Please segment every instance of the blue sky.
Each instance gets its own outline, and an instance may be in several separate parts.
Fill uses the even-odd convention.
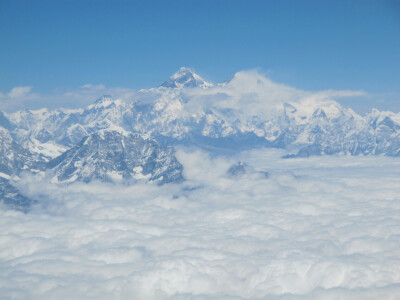
[[[158,85],[181,66],[192,67],[202,76],[215,82],[226,80],[239,70],[258,68],[273,80],[306,90],[339,89],[366,90],[371,96],[348,100],[350,105],[362,111],[364,107],[375,106],[400,112],[400,1],[392,1],[207,1],[73,1],[24,1],[0,0],[0,91],[6,92],[17,86],[32,86],[35,91],[43,93],[56,89],[65,89],[78,87],[88,83],[105,85],[109,87],[146,88]]]

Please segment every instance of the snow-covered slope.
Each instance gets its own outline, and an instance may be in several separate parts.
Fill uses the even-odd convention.
[[[173,182],[179,182],[183,180],[182,171],[182,166],[177,160],[174,155],[174,149],[170,147],[162,147],[154,140],[148,137],[123,131],[107,130],[100,130],[84,138],[74,147],[48,163],[47,167],[52,170],[54,176],[53,181],[58,182],[72,182],[79,181],[88,182],[95,179],[113,182],[119,182],[132,179],[154,181],[161,184]]]
[[[57,110],[21,111],[6,116],[14,128],[13,133],[18,142],[32,151],[53,158],[67,148],[71,148],[84,137],[99,130],[123,130],[151,135],[164,145],[193,144],[212,149],[219,148],[234,150],[262,146],[284,148],[293,156],[304,156],[341,153],[355,155],[372,155],[381,154],[399,157],[400,133],[400,114],[374,110],[366,116],[360,116],[350,109],[343,107],[329,97],[308,93],[275,83],[257,73],[251,72],[239,72],[229,81],[215,85],[208,83],[190,69],[182,68],[159,87],[146,90],[139,90],[130,103],[114,99],[110,96],[103,96],[93,104],[81,110]]]
[[[161,183],[182,181],[182,167],[173,155],[173,149],[168,147],[179,144],[200,146],[211,150],[220,149],[234,151],[262,146],[286,149],[287,157],[336,154],[400,156],[400,113],[382,112],[375,109],[365,116],[361,116],[333,100],[330,91],[315,93],[301,91],[273,82],[256,72],[238,72],[229,82],[210,84],[189,69],[182,68],[159,87],[138,91],[130,102],[104,96],[85,108],[72,110],[68,109],[49,110],[45,108],[36,111],[26,110],[9,114],[0,112],[0,195],[3,202],[27,203],[26,199],[13,187],[12,180],[22,171],[36,172],[44,169],[44,161],[51,168],[57,181],[70,182],[79,180],[88,181],[95,179],[114,181],[125,179],[145,179]]]
[[[33,168],[39,167],[41,163],[40,157],[35,156],[26,149],[19,145],[11,136],[8,130],[0,126],[0,172],[11,176],[17,174],[23,170],[29,170]]]
[[[14,141],[7,129],[0,127],[0,203],[3,203],[13,208],[25,211],[30,207],[31,200],[20,194],[17,188],[13,186],[13,181],[19,179],[18,175],[23,171],[36,171],[36,168],[40,168],[42,164],[41,158],[32,154]]]
[[[162,84],[161,83],[161,87],[172,88],[178,88],[187,87],[191,88],[196,87],[201,87],[205,88],[210,87],[213,85],[210,83],[205,81],[205,80],[188,68],[182,67],[166,81]]]

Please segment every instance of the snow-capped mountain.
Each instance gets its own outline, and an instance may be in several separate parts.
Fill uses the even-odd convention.
[[[39,156],[35,156],[26,149],[19,145],[11,136],[8,130],[0,126],[0,172],[9,176],[18,175],[21,171],[25,170],[29,170],[35,168],[40,168],[41,160]]]
[[[21,172],[30,170],[34,171],[42,166],[42,161],[40,157],[32,154],[17,143],[15,142],[6,128],[0,127],[0,201],[9,206],[15,209],[26,211],[29,207],[31,203],[31,200],[21,194],[13,184],[13,181],[18,180]]]
[[[335,154],[400,156],[400,113],[382,112],[375,109],[363,117],[344,107],[323,93],[312,94],[275,83],[255,72],[239,72],[230,80],[224,83],[212,84],[206,81],[189,69],[183,67],[158,87],[138,91],[130,102],[103,96],[90,105],[83,109],[25,110],[9,114],[0,112],[0,198],[4,202],[24,210],[30,202],[13,186],[13,182],[22,171],[37,173],[50,168],[54,181],[61,182],[88,181],[95,179],[110,181],[144,179],[161,183],[182,181],[182,167],[174,155],[173,145],[196,145],[210,150],[221,149],[233,151],[258,147],[272,147],[285,149],[288,157]],[[244,165],[233,166],[233,173],[239,173],[246,169]]]
[[[72,182],[79,181],[88,182],[95,179],[112,182],[120,182],[128,180],[143,180],[153,181],[161,184],[175,182],[179,182],[183,180],[182,172],[183,168],[174,155],[174,149],[170,147],[162,147],[152,138],[138,134],[129,133],[124,131],[106,130],[100,130],[85,137],[75,146],[47,164],[47,168],[51,169],[54,176],[53,181],[58,182]]]
[[[44,109],[36,111],[21,111],[5,116],[16,140],[32,152],[43,154],[50,159],[75,145],[84,137],[103,129],[118,130],[151,135],[163,145],[189,144],[211,149],[219,148],[233,150],[243,149],[262,146],[282,148],[288,151],[289,156],[302,156],[331,154],[372,155],[381,154],[399,157],[400,135],[400,114],[374,111],[362,117],[350,109],[342,106],[328,96],[314,95],[277,84],[260,75],[249,72],[239,72],[229,81],[218,84],[210,84],[189,69],[182,68],[159,87],[138,91],[132,100],[128,102],[106,96],[101,97],[94,103],[83,109],[77,110],[60,109],[51,111]]]
[[[161,87],[172,88],[181,88],[186,87],[190,88],[197,87],[201,87],[205,88],[210,87],[213,85],[210,83],[205,81],[205,80],[188,68],[182,67],[166,81],[160,85]]]

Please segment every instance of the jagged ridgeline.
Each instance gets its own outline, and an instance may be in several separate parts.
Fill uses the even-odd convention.
[[[158,87],[138,91],[130,101],[124,101],[107,96],[103,96],[87,108],[74,110],[58,109],[54,110],[20,111],[5,115],[0,121],[7,125],[16,141],[32,152],[42,154],[51,159],[76,145],[86,136],[99,130],[112,129],[150,135],[162,145],[195,145],[211,150],[220,149],[234,151],[259,147],[273,147],[287,150],[288,157],[334,154],[359,155],[377,155],[400,156],[400,114],[375,110],[362,116],[336,102],[328,97],[300,97],[303,93],[277,84],[258,74],[238,73],[229,81],[217,84],[209,83],[187,68],[183,68]],[[275,99],[275,91],[283,88],[282,94],[288,95],[285,99]]]
[[[84,137],[78,144],[54,159],[47,162],[44,156],[31,153],[15,142],[7,130],[0,127],[0,202],[12,208],[27,212],[34,200],[28,198],[22,194],[15,185],[20,179],[19,175],[24,172],[39,173],[46,173],[51,176],[53,183],[72,183],[77,181],[88,182],[99,180],[109,182],[133,184],[138,181],[154,182],[160,185],[168,183],[178,183],[184,180],[182,173],[183,168],[174,155],[174,148],[159,145],[153,138],[144,135],[112,130],[101,130]]]
[[[21,172],[26,171],[37,172],[43,165],[43,159],[40,155],[36,155],[31,153],[15,142],[6,128],[0,126],[0,201],[12,208],[24,211],[25,212],[30,208],[31,200],[21,194],[19,190],[15,187],[13,183],[19,180],[19,176]],[[0,116],[0,121],[2,121],[2,125],[9,125],[9,123],[1,120],[1,114]]]
[[[400,114],[375,110],[363,116],[327,97],[314,97],[310,94],[277,84],[257,73],[251,72],[239,72],[229,81],[216,84],[209,83],[189,69],[181,68],[160,86],[136,92],[131,100],[114,99],[105,95],[84,109],[24,110],[8,114],[0,112],[0,130],[1,148],[0,169],[2,201],[10,203],[14,197],[16,203],[27,203],[15,186],[21,172],[50,173],[53,182],[70,183],[77,181],[89,182],[93,180],[134,183],[139,180],[152,181],[160,184],[183,181],[182,166],[175,157],[173,146],[180,145],[196,146],[211,151],[228,151],[233,152],[260,147],[283,148],[287,158],[334,154],[357,155],[375,155],[400,156]],[[236,172],[247,169],[240,165]],[[284,95],[285,99],[277,99],[277,95]]]
[[[156,182],[160,184],[175,182],[175,183],[183,181],[182,172],[183,168],[174,155],[174,149],[171,147],[165,147],[161,146],[152,138],[138,134],[108,130],[102,130],[89,135],[84,138],[75,146],[60,156],[47,163],[46,167],[54,172],[53,182],[73,182],[78,181],[89,182],[93,180],[99,180],[111,182],[130,182],[133,180],[146,180]]]

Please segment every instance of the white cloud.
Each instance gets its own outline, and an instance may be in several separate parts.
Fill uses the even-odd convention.
[[[32,92],[32,87],[30,86],[19,86],[12,88],[8,93],[4,93],[0,92],[0,109],[3,110],[8,110],[11,108],[18,107],[22,108],[24,104],[35,99],[40,95],[37,94]]]
[[[16,98],[20,98],[30,96],[30,91],[31,93],[32,87],[30,86],[17,86],[19,87],[15,87],[6,95],[12,99]]]
[[[324,91],[318,92],[313,95],[315,95],[320,98],[322,99],[331,98],[345,98],[350,97],[367,96],[367,94],[365,91],[359,90],[326,90]]]
[[[76,184],[68,186],[56,186],[27,177],[19,184],[26,194],[36,197],[41,203],[28,215],[0,208],[0,258],[2,265],[0,272],[0,289],[4,298],[54,299],[79,298],[92,299],[256,299],[357,299],[374,298],[397,299],[400,294],[400,265],[399,188],[400,164],[397,160],[383,157],[316,157],[308,159],[283,160],[278,158],[280,153],[274,150],[260,150],[247,152],[231,158],[211,157],[202,151],[182,149],[176,153],[184,165],[187,181],[179,185],[156,186],[149,184],[116,187],[108,184]],[[270,171],[269,179],[255,174],[237,178],[228,177],[225,173],[231,163],[239,159],[246,161],[256,169]]]
[[[101,84],[100,85],[86,84],[84,85],[80,88],[87,89],[102,90],[106,89],[105,88],[105,86]]]
[[[212,88],[206,89],[189,89],[185,92],[189,100],[185,108],[191,114],[211,109],[224,111],[231,110],[234,119],[237,118],[243,121],[247,119],[256,116],[262,119],[268,118],[275,109],[279,109],[285,101],[294,103],[303,101],[314,102],[314,107],[319,102],[329,100],[368,95],[363,91],[343,90],[305,91],[282,84],[274,82],[256,70],[238,72],[230,81],[225,84],[217,85]]]

